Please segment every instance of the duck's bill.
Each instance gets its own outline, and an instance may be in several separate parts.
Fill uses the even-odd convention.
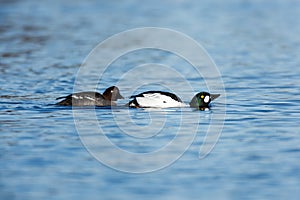
[[[220,96],[220,94],[210,94],[211,100],[212,101]]]
[[[124,99],[124,98],[120,93],[117,97],[117,99]]]

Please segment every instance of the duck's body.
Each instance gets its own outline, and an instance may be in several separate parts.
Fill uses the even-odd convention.
[[[65,106],[115,106],[116,104],[114,101],[118,100],[116,99],[121,99],[123,98],[120,93],[118,88],[114,86],[107,88],[103,94],[103,95],[97,92],[84,92],[74,93],[67,96],[57,98],[57,100],[59,99],[63,99],[63,100],[55,104]]]
[[[61,99],[65,99],[57,103],[57,105],[70,106],[108,106],[116,104],[112,101],[106,100],[103,95],[97,92],[81,92],[77,93],[74,93],[67,96],[57,98],[56,100]]]
[[[130,97],[133,98],[128,104],[129,107],[140,108],[159,108],[180,107],[187,107],[188,105],[183,102],[178,96],[174,94],[169,92],[155,91],[147,91]],[[206,92],[201,92],[197,94],[193,97],[193,98],[189,104],[190,107],[199,109],[200,110],[205,110],[210,108],[210,102],[220,96],[220,94],[210,94]]]
[[[131,107],[140,108],[138,107],[147,108],[151,107],[154,108],[159,108],[178,107],[183,107],[187,106],[187,105],[183,103],[181,99],[179,97],[172,93],[160,91],[147,91],[130,97],[134,99],[129,102],[129,107]]]

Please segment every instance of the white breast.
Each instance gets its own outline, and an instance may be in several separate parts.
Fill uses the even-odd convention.
[[[186,107],[186,104],[177,101],[168,96],[160,94],[161,93],[152,93],[148,94],[143,94],[144,97],[136,97],[136,99],[138,103],[141,107],[148,107],[159,108],[178,107]]]

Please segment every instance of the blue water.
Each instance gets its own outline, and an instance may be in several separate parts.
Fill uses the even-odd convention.
[[[151,1],[147,2],[133,1],[120,2],[96,1],[1,1],[0,8],[0,199],[207,199],[298,199],[300,192],[300,143],[299,128],[300,108],[299,89],[300,81],[300,27],[297,21],[300,17],[300,2],[291,0],[241,1],[236,0],[222,1]],[[190,36],[204,47],[218,66],[226,91],[213,103],[212,110],[207,112],[198,112],[188,108],[155,110],[129,109],[122,107],[112,109],[82,109],[81,114],[74,119],[72,109],[53,105],[58,97],[71,93],[79,69],[85,58],[98,43],[115,34],[128,29],[153,26],[173,29]],[[192,138],[190,134],[198,127],[195,137],[182,156],[179,148],[171,149],[156,160],[152,158],[149,165],[142,159],[134,159],[123,162],[125,157],[117,154],[106,154],[107,147],[96,144],[94,151],[106,155],[114,166],[120,166],[121,171],[98,161],[84,146],[76,128],[79,122],[87,123],[83,132],[95,140],[98,135],[92,120],[95,115],[104,133],[115,145],[127,151],[141,154],[152,152],[163,147],[175,138],[182,119],[186,120],[179,141],[185,142]],[[100,92],[117,81],[116,73],[144,63],[160,63],[179,66],[186,70],[190,64],[165,52],[146,50],[123,57],[112,63],[112,70],[108,71],[98,88]],[[141,85],[135,92],[162,87],[176,87],[182,99],[188,102],[194,94],[182,87],[181,83],[164,71],[149,70],[146,82],[157,81],[157,77],[166,77],[155,84]],[[206,158],[199,159],[199,152],[211,124],[225,123],[216,145]],[[120,83],[121,93],[128,98],[133,92],[132,86],[143,78],[135,76]],[[148,173],[129,173],[124,171],[150,169],[174,156],[178,158],[174,163]],[[192,73],[188,79],[195,89],[206,90],[205,77],[194,78]],[[98,77],[92,77],[86,82],[93,81]],[[127,103],[127,98],[117,103]],[[225,122],[222,117],[225,111]]]

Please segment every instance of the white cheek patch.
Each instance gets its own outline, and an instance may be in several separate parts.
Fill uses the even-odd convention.
[[[210,97],[209,96],[205,96],[204,101],[206,103],[208,103],[210,99]]]

